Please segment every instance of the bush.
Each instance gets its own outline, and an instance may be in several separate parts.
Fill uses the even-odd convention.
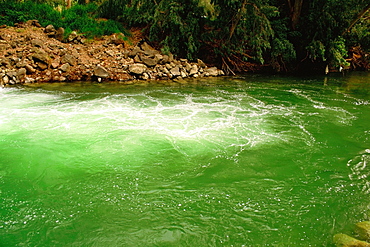
[[[96,13],[98,6],[93,3],[86,5],[75,5],[69,9],[65,9],[60,13],[48,4],[40,3],[36,3],[31,1],[19,2],[11,0],[9,1],[0,1],[0,25],[5,24],[11,26],[17,23],[33,19],[37,19],[42,26],[46,26],[50,24],[57,28],[61,27],[65,28],[67,34],[74,30],[84,34],[89,38],[105,35],[109,35],[113,33],[124,33],[125,35],[129,35],[129,33],[119,22],[111,20],[100,20],[96,19]]]

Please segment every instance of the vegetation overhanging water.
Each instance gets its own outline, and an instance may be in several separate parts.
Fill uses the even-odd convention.
[[[351,231],[350,223],[369,219],[370,199],[369,169],[370,151],[370,76],[366,73],[354,73],[349,75],[308,78],[254,76],[193,80],[186,84],[165,85],[161,84],[133,85],[85,83],[41,84],[0,90],[0,204],[0,243],[7,246],[330,246],[334,233]]]

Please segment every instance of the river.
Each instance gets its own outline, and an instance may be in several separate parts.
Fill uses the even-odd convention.
[[[251,75],[190,80],[185,83],[150,82],[137,85],[125,85],[118,83],[68,83],[38,84],[0,89],[0,246],[332,246],[332,236],[337,233],[351,234],[353,223],[370,219],[370,73],[352,73],[345,75],[335,75],[299,78],[295,77]]]

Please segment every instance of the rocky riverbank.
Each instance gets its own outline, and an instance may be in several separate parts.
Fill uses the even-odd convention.
[[[145,42],[134,44],[124,41],[120,35],[113,35],[96,40],[88,40],[74,32],[66,39],[63,38],[64,29],[55,30],[53,26],[41,27],[37,20],[32,20],[22,24],[17,24],[13,27],[5,26],[0,27],[0,85],[3,86],[26,83],[45,82],[88,81],[92,80],[99,81],[119,81],[129,84],[135,83],[135,80],[152,80],[169,79],[173,80],[190,77],[220,76],[225,75],[223,71],[213,67],[209,67],[200,60],[196,62],[190,62],[186,59],[175,59],[172,54],[165,54],[153,48]]]

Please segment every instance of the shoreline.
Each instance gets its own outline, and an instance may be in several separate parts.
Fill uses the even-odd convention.
[[[165,54],[153,48],[145,42],[139,42],[133,45],[123,40],[121,36],[116,34],[103,37],[98,40],[87,40],[77,33],[73,32],[65,41],[61,42],[55,34],[55,29],[50,25],[45,28],[40,25],[37,20],[32,20],[22,24],[18,24],[13,27],[5,26],[0,27],[0,85],[4,87],[9,85],[26,84],[41,82],[47,82],[106,81],[118,81],[125,84],[135,84],[135,81],[160,80],[180,80],[186,78],[213,77],[226,75],[223,71],[215,67],[209,67],[202,61],[191,62],[186,59],[177,59],[171,54]]]

